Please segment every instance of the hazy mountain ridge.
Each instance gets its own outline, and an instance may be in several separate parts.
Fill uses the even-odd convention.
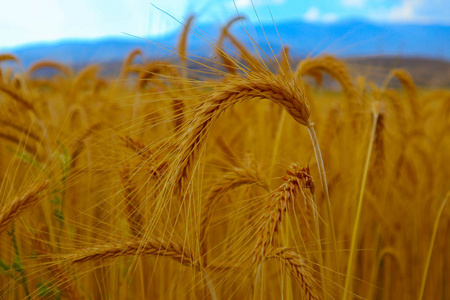
[[[279,53],[281,49],[280,37],[284,45],[290,45],[292,57],[301,57],[323,53],[329,53],[342,57],[369,56],[381,56],[421,57],[442,60],[450,60],[450,26],[438,25],[380,24],[375,24],[355,20],[336,23],[319,24],[296,21],[285,22],[277,24],[264,24],[263,29],[258,25],[246,24],[246,30],[264,52],[270,57],[272,51],[267,42],[266,36],[275,54]],[[1,51],[17,54],[25,68],[35,61],[46,59],[50,59],[71,65],[85,65],[91,63],[102,63],[115,62],[123,59],[129,51],[140,46],[149,58],[173,58],[177,56],[166,49],[174,50],[180,33],[176,32],[160,38],[148,40],[130,37],[116,38],[106,38],[95,40],[61,41],[56,43],[28,45]],[[196,32],[189,35],[188,50],[190,54],[206,57],[214,57],[214,52],[211,44],[219,37],[220,26],[201,25],[193,29]],[[235,24],[232,30],[233,34],[248,47],[253,47],[250,40],[240,24]]]

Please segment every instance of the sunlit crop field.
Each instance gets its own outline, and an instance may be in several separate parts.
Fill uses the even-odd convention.
[[[394,69],[385,75],[383,84],[376,84],[352,70],[342,61],[330,55],[311,56],[294,65],[287,50],[269,58],[246,47],[227,30],[234,20],[225,26],[212,49],[216,54],[210,61],[194,59],[185,52],[191,17],[180,36],[177,60],[154,60],[137,48],[124,59],[121,74],[112,79],[99,76],[100,66],[91,65],[79,71],[53,61],[38,62],[22,73],[1,67],[0,86],[0,299],[449,299],[450,209],[446,204],[450,189],[450,91],[416,86],[414,79],[406,70]],[[0,54],[0,64],[21,62],[12,54]],[[326,78],[334,80],[339,88],[335,90],[321,84]],[[54,75],[45,77],[37,74],[44,69],[52,69]],[[226,40],[233,48],[223,47]]]

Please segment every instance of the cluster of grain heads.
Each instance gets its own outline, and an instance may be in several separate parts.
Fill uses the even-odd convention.
[[[118,80],[101,79],[99,65],[90,65],[79,71],[51,61],[38,62],[24,74],[3,68],[0,83],[0,201],[0,298],[127,299],[245,299],[249,297],[267,299],[414,299],[445,299],[448,252],[448,177],[450,95],[448,91],[417,86],[405,70],[394,69],[381,87],[364,77],[354,78],[343,61],[331,56],[308,58],[292,67],[287,46],[274,61],[261,59],[265,54],[251,52],[230,31],[231,26],[243,18],[235,18],[223,27],[214,50],[220,60],[217,71],[208,59],[197,62],[200,69],[188,70],[188,62],[196,61],[187,51],[188,34],[194,33],[191,16],[186,22],[176,52],[180,60],[156,60],[139,49],[132,51],[124,61]],[[329,76],[341,85],[341,90],[329,89],[324,76]],[[0,55],[0,64],[19,62],[15,56]],[[311,168],[293,164],[284,175],[285,164],[296,160]],[[321,86],[309,84],[309,75]],[[40,77],[49,69],[54,76]],[[314,189],[320,179],[322,188]],[[33,186],[41,178],[49,178]]]

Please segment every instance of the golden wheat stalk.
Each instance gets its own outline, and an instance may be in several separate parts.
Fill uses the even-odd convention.
[[[227,38],[228,31],[232,24],[238,21],[243,20],[245,19],[241,15],[230,20],[221,30],[221,31],[217,44],[217,46],[215,47],[217,55],[222,59],[223,64],[229,73],[233,75],[236,75],[237,66],[234,60],[226,52],[223,48],[224,48],[224,41],[226,36]]]
[[[141,56],[141,58],[143,54],[141,49],[139,48],[135,48],[137,49],[133,49],[127,56],[124,61],[122,66],[120,78],[123,79],[121,80],[125,79],[129,72],[132,71],[131,65],[136,56]]]
[[[349,296],[350,290],[351,285],[353,277],[353,270],[355,262],[355,258],[357,249],[357,243],[359,238],[360,226],[361,215],[364,196],[365,192],[369,169],[375,138],[377,127],[379,124],[378,120],[382,106],[378,101],[373,104],[372,119],[372,124],[370,130],[369,143],[368,143],[366,155],[364,163],[364,167],[357,200],[357,207],[355,219],[353,226],[351,243],[346,275],[344,294],[342,299],[347,300]]]
[[[144,69],[140,68],[140,71],[138,84],[138,88],[142,89],[146,87],[147,83],[154,81],[162,88],[167,89],[164,85],[160,83],[155,81],[156,75],[162,75],[166,78],[172,80],[179,77],[179,73],[175,66],[168,62],[162,61],[154,61],[147,64]]]
[[[2,118],[0,116],[0,124],[6,127],[9,127],[14,129],[22,133],[39,143],[43,140],[42,139],[37,133],[32,130],[31,126],[29,126],[23,125],[19,123],[19,120],[11,121],[10,119]]]
[[[413,113],[414,119],[417,121],[420,117],[420,110],[419,112],[420,105],[418,101],[417,89],[413,79],[409,73],[405,70],[401,69],[395,69],[391,71],[391,74],[397,78],[400,82],[404,88],[407,94],[410,101],[410,106]]]
[[[253,249],[254,256],[253,260],[257,267],[262,263],[267,255],[275,244],[276,236],[279,231],[285,217],[291,209],[301,189],[309,189],[314,190],[314,185],[311,177],[309,173],[309,168],[305,168],[301,167],[296,164],[292,164],[286,172],[287,175],[283,177],[284,183],[275,191],[271,195],[271,199],[266,208],[261,220],[261,224],[257,234],[258,236],[254,251]]]
[[[19,60],[15,55],[7,53],[5,54],[0,54],[0,63],[6,61],[14,61],[15,63],[19,63]]]
[[[171,107],[173,111],[173,115],[174,129],[175,133],[179,133],[182,128],[183,128],[183,124],[185,123],[185,105],[183,100],[178,98],[172,100]]]
[[[194,20],[195,16],[196,15],[190,15],[184,25],[183,30],[180,37],[178,45],[178,53],[181,63],[184,71],[186,67],[187,53],[187,42],[188,32],[189,32]]]
[[[136,183],[131,173],[129,165],[124,165],[120,173],[121,180],[124,187],[124,191],[125,199],[127,220],[129,224],[133,236],[137,237],[143,235],[144,218],[140,210],[140,202],[138,196],[138,188]]]
[[[348,71],[344,63],[332,56],[322,56],[324,57],[313,58],[309,58],[304,60],[299,64],[295,73],[297,77],[307,75],[311,75],[321,82],[322,78],[318,76],[318,72],[324,72],[330,75],[334,79],[339,82],[345,95],[347,99],[352,100],[356,99],[356,92],[355,88]]]
[[[284,77],[274,75],[270,73],[251,73],[247,78],[231,77],[226,81],[219,84],[213,92],[205,97],[205,101],[196,109],[195,114],[181,140],[180,150],[177,156],[176,167],[172,169],[172,174],[174,181],[181,188],[183,179],[189,179],[192,168],[193,167],[212,125],[224,111],[235,104],[245,100],[257,100],[268,99],[284,107],[291,116],[299,123],[308,127],[313,126],[309,118],[310,112],[308,103],[298,86]]]
[[[302,256],[295,252],[286,248],[278,248],[268,254],[266,258],[274,258],[279,260],[284,263],[286,267],[296,279],[302,291],[302,299],[317,300],[322,299],[318,291],[318,287],[315,281],[313,276],[309,270],[309,267],[306,263]]]
[[[34,106],[31,102],[27,100],[21,95],[9,87],[5,85],[0,83],[0,90],[9,96],[18,103],[25,107],[27,109],[33,111],[36,115],[36,111]]]
[[[290,47],[288,46],[284,46],[281,51],[280,57],[279,69],[280,67],[280,72],[284,74],[287,74],[291,73],[290,60]]]
[[[199,262],[191,250],[185,245],[173,242],[167,242],[161,239],[153,238],[146,238],[137,240],[108,243],[86,247],[74,253],[67,255],[63,258],[63,262],[73,264],[89,262],[97,262],[101,260],[119,258],[117,257],[147,255],[161,257],[166,257],[179,262],[187,266],[196,267],[200,267]]]
[[[79,72],[73,82],[73,86],[72,90],[74,94],[78,93],[86,88],[86,85],[89,80],[93,82],[91,83],[96,83],[97,76],[100,70],[100,66],[98,65],[89,65]]]
[[[40,69],[47,68],[49,68],[57,70],[64,74],[64,75],[68,77],[72,77],[73,73],[72,69],[69,67],[54,61],[44,60],[35,63],[31,65],[27,71],[27,78],[31,78],[33,73]]]
[[[47,179],[39,183],[30,187],[24,194],[19,197],[17,197],[10,203],[4,206],[0,214],[0,234],[5,231],[12,222],[27,210],[33,207],[38,204],[43,197],[39,194],[49,186],[51,180]]]

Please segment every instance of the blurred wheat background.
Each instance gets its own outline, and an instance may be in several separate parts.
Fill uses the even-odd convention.
[[[414,77],[402,68],[386,70],[376,82],[335,56],[323,54],[293,61],[287,46],[279,53],[266,53],[247,47],[228,30],[243,18],[235,18],[223,26],[219,36],[207,40],[215,56],[202,59],[189,56],[186,38],[195,32],[193,15],[185,23],[176,48],[177,60],[156,60],[137,47],[124,59],[120,74],[113,79],[100,76],[101,65],[90,64],[81,70],[50,60],[36,62],[22,73],[0,67],[0,299],[449,299],[450,210],[447,204],[450,188],[450,90],[416,85]],[[2,53],[0,64],[22,64],[14,54]],[[43,70],[52,70],[51,76],[39,76]]]

